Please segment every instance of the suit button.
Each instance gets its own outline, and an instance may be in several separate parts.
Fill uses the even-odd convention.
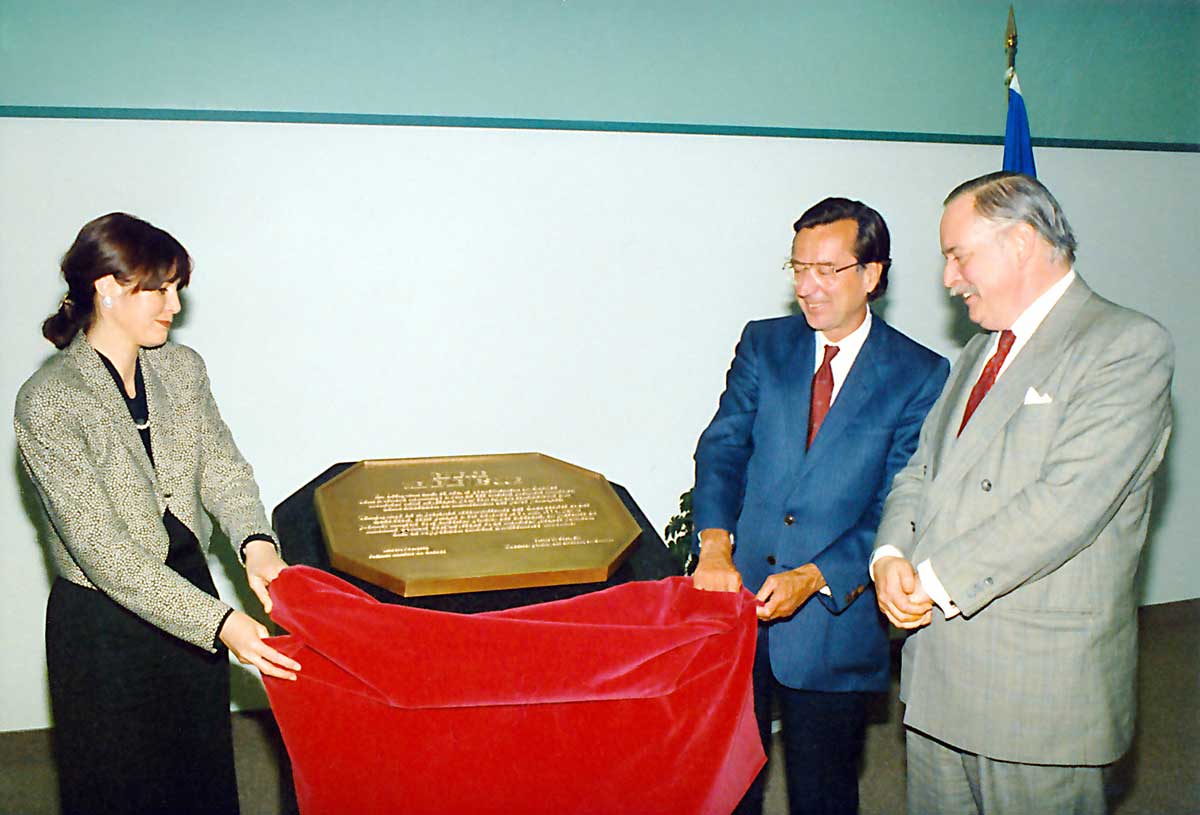
[[[983,479],[980,484],[981,489],[985,492],[990,492],[992,488],[992,482],[987,479]]]
[[[169,499],[172,498],[173,493],[169,492],[164,492],[164,495],[163,493],[165,499]]]
[[[910,525],[911,531],[915,533],[916,528],[915,521],[910,521]]]
[[[776,564],[776,558],[772,555],[768,555],[766,558],[767,563],[772,566]]]
[[[784,524],[790,526],[794,524],[795,518],[793,514],[789,513],[785,515],[783,520]]]

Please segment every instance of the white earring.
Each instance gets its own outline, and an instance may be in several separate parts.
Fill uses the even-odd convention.
[[[106,308],[111,308],[113,304],[112,296],[103,296],[101,301],[103,306]]]

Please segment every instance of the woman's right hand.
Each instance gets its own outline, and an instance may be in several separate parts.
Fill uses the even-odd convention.
[[[268,589],[269,585],[287,565],[277,554],[274,544],[268,541],[252,540],[244,546],[244,560],[249,586],[259,599],[266,613],[270,614],[273,606]]]
[[[234,610],[226,619],[219,633],[219,638],[237,658],[240,663],[254,666],[263,674],[282,679],[293,680],[297,678],[295,672],[301,669],[300,664],[272,647],[263,640],[270,634],[264,625],[243,612]]]

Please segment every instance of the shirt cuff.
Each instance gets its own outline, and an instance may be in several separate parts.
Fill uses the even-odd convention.
[[[944,586],[935,573],[929,558],[917,565],[917,573],[923,587],[933,601],[942,611],[946,619],[953,618],[961,612],[953,602]]]
[[[873,571],[874,563],[883,557],[894,557],[905,558],[904,554],[894,545],[886,544],[877,548],[872,554],[869,564],[869,574],[873,582],[875,580]]]

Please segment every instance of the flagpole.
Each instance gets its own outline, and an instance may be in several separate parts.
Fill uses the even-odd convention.
[[[1005,36],[1005,48],[1008,62],[1005,81],[1006,88],[1010,85],[1012,80],[1015,75],[1015,63],[1017,50],[1018,38],[1013,7],[1010,3]]]

